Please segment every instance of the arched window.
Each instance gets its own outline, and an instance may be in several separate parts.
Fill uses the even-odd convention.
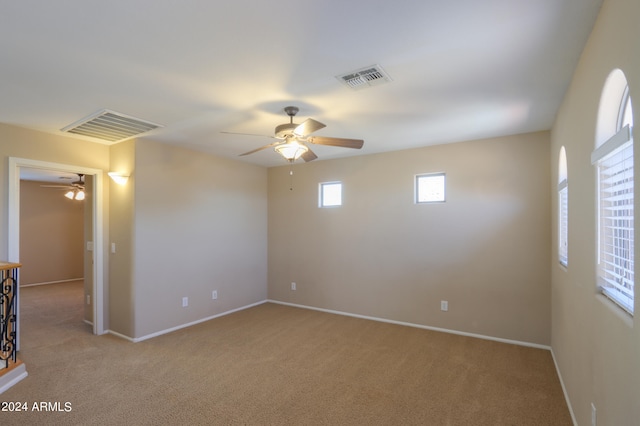
[[[632,128],[633,124],[632,103],[626,78],[621,70],[615,69],[608,77],[601,96],[596,133],[596,148],[592,154],[592,163],[597,166],[598,222],[598,288],[607,296],[628,312],[633,314],[634,304],[634,162]]]
[[[568,189],[567,166],[567,160],[565,147],[563,145],[560,150],[558,169],[558,259],[561,264],[566,267],[568,264]]]

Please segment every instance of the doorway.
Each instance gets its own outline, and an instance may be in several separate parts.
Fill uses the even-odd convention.
[[[20,168],[31,168],[49,170],[71,173],[82,173],[93,178],[93,184],[91,202],[84,207],[91,209],[92,229],[93,241],[87,241],[86,252],[92,266],[85,275],[90,274],[87,278],[92,280],[93,296],[92,304],[93,314],[93,333],[99,335],[105,333],[104,326],[104,287],[103,214],[103,174],[102,170],[73,165],[10,157],[9,164],[8,241],[8,257],[10,262],[20,263],[20,249],[19,245],[20,227]],[[20,328],[20,308],[18,303],[17,310],[18,332]],[[18,333],[17,340],[17,347],[19,351],[20,337]],[[18,301],[20,299],[18,287]]]

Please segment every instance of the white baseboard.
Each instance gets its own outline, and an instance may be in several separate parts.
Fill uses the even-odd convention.
[[[574,426],[578,425],[571,403],[570,399],[561,374],[554,352],[552,347],[550,350],[555,367],[560,383],[562,388],[566,403],[568,407],[571,417]]]
[[[300,308],[314,310],[334,314],[348,316],[363,319],[387,323],[435,331],[494,341],[547,350],[551,350],[550,346],[527,342],[513,340],[471,333],[448,329],[441,328],[406,322],[398,321],[375,317],[356,314],[346,312],[314,307],[313,306],[303,305],[280,301],[276,300],[268,299],[267,302]]]
[[[140,337],[134,338],[109,330],[105,332],[135,343],[146,340],[184,328],[188,327],[223,316],[260,305],[268,302],[271,303],[306,309],[314,310],[332,314],[348,316],[363,319],[393,324],[447,333],[488,340],[504,343],[541,349],[546,350],[552,350],[550,346],[527,342],[501,338],[490,336],[424,325],[381,318],[321,308],[269,299],[258,302],[227,311],[191,322]]]
[[[82,277],[80,278],[68,279],[55,281],[43,282],[27,284],[20,284],[21,288],[25,287],[38,286],[56,284],[71,282],[79,281],[83,281],[85,279]]]
[[[131,342],[135,342],[136,341],[132,338],[123,334],[110,330],[106,330],[106,334],[110,334],[114,336]]]
[[[0,394],[4,393],[7,390],[28,376],[25,364],[20,364],[8,373],[0,377]]]
[[[237,308],[214,315],[191,322],[143,336],[142,337],[134,338],[109,330],[107,332],[113,335],[124,339],[134,343],[140,342],[146,340],[165,334],[185,328],[204,322],[223,316],[263,304],[267,302],[267,300],[263,300],[258,302]]]

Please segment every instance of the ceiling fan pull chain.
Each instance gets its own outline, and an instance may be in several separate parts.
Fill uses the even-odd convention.
[[[293,191],[293,163],[290,163],[290,169],[289,173],[290,179],[290,191]]]

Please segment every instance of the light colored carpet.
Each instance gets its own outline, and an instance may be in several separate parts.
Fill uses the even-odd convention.
[[[22,288],[22,348],[19,355],[26,365],[30,376],[0,396],[0,401],[25,401],[31,407],[34,402],[70,403],[71,412],[0,412],[1,425],[156,425],[177,424],[200,425],[532,425],[572,425],[549,351],[329,314],[268,303],[140,343],[131,343],[112,336],[92,336],[88,325],[82,322],[82,283]]]

